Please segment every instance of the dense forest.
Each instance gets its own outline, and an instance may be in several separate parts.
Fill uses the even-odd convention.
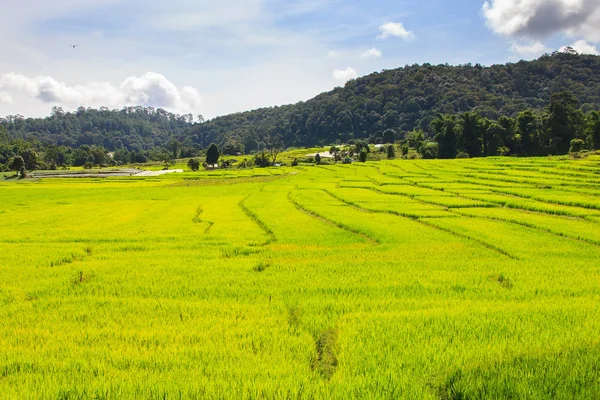
[[[600,148],[599,128],[600,90],[600,56],[582,55],[567,51],[543,56],[533,61],[487,67],[476,65],[416,65],[372,74],[349,82],[344,86],[297,104],[238,113],[205,121],[199,115],[196,124],[192,115],[176,115],[159,108],[126,107],[121,110],[80,108],[74,112],[65,112],[56,106],[47,118],[28,118],[18,115],[0,119],[0,168],[7,168],[13,156],[21,155],[28,169],[74,165],[140,162],[197,156],[212,143],[217,143],[225,154],[255,153],[266,149],[350,143],[387,143],[397,143],[406,157],[412,148],[417,155],[428,158],[474,157],[488,155],[531,155],[564,154],[571,150]]]
[[[137,107],[125,107],[120,110],[110,110],[106,108],[95,109],[80,107],[74,112],[65,112],[59,107],[53,107],[51,115],[45,118],[25,118],[20,115],[12,115],[0,119],[0,124],[6,128],[13,139],[34,140],[46,145],[63,146],[76,148],[82,145],[94,146],[101,146],[110,151],[124,148],[131,151],[148,150],[153,148],[165,146],[172,137],[179,137],[188,132],[193,122],[192,114],[182,115],[176,115],[159,108],[145,107]]]
[[[214,141],[226,147],[237,147],[240,152],[250,152],[266,146],[274,139],[288,146],[308,146],[347,142],[352,139],[361,139],[376,143],[383,141],[383,131],[393,129],[401,134],[420,129],[428,136],[434,134],[431,122],[440,114],[455,114],[474,111],[487,118],[496,120],[503,116],[516,117],[518,113],[528,109],[540,111],[548,104],[552,93],[570,91],[577,97],[584,112],[600,109],[600,56],[576,55],[572,51],[546,55],[535,61],[485,67],[478,65],[451,66],[447,65],[415,65],[373,74],[348,82],[344,87],[322,94],[311,100],[293,105],[263,109],[220,117],[196,126],[192,130],[195,140],[205,146]]]

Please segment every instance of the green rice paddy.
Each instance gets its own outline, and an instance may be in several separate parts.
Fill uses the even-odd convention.
[[[201,398],[214,399],[501,399],[598,399],[600,390],[600,158],[583,160],[498,158],[443,161],[385,161],[374,163],[173,174],[155,178],[51,179],[0,182],[0,398],[49,399]]]

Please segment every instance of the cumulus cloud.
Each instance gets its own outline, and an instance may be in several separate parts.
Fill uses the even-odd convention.
[[[327,57],[331,58],[335,58],[339,57],[339,53],[335,51],[331,50],[333,51],[328,51],[327,56]]]
[[[579,40],[569,46],[575,50],[580,54],[600,55],[600,53],[597,47],[591,44],[590,44],[584,40]],[[567,46],[565,46],[560,49],[560,51],[564,51],[565,50]]]
[[[414,32],[406,30],[402,23],[389,22],[384,24],[379,27],[380,35],[376,38],[381,39],[386,39],[390,37],[398,37],[407,40],[411,39],[415,37]]]
[[[358,75],[357,71],[350,67],[346,67],[348,68],[341,70],[336,68],[333,72],[333,77],[336,81],[337,82],[342,84],[352,79],[355,79]]]
[[[101,106],[114,107],[118,108],[127,105],[139,105],[165,108],[177,112],[185,113],[198,111],[201,106],[201,96],[197,89],[190,87],[178,88],[163,75],[151,71],[138,77],[134,76],[127,78],[119,87],[103,82],[93,82],[83,85],[72,86],[48,76],[39,76],[32,78],[18,74],[10,73],[0,76],[0,100],[12,100],[11,94],[17,94],[36,99],[44,103],[48,103],[70,107],[87,106],[97,107]]]
[[[508,37],[524,37],[540,39],[558,33],[562,33],[572,36],[582,37],[594,42],[600,41],[600,1],[596,0],[491,0],[491,2],[486,1],[483,6],[483,14],[489,27],[496,33]]]
[[[522,56],[537,56],[541,55],[550,51],[545,45],[538,41],[527,44],[522,44],[514,43],[511,48],[513,52]]]
[[[364,52],[359,55],[362,58],[381,58],[382,56],[382,52],[378,49],[374,47]]]

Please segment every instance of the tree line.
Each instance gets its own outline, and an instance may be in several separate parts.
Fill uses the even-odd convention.
[[[120,110],[81,108],[68,113],[56,106],[47,118],[25,118],[17,114],[0,119],[0,169],[7,169],[14,156],[21,156],[27,169],[50,169],[68,166],[102,166],[203,157],[211,143],[215,143],[224,155],[254,154],[259,156],[257,164],[272,164],[273,153],[288,147],[308,147],[357,142],[378,143],[400,142],[403,155],[416,152],[427,158],[473,157],[500,154],[525,155],[565,154],[572,149],[597,149],[597,112],[600,108],[600,56],[579,55],[570,51],[541,56],[538,60],[486,67],[478,65],[416,65],[375,73],[349,82],[343,87],[294,105],[267,108],[220,117],[205,122],[202,116],[179,115],[150,107],[125,107]]]
[[[585,150],[600,150],[600,113],[596,110],[585,113],[580,106],[578,99],[571,92],[560,92],[552,95],[549,104],[539,111],[529,109],[521,112],[514,118],[503,116],[496,120],[489,119],[477,112],[473,111],[452,115],[438,115],[431,123],[432,136],[431,140],[424,140],[424,135],[420,132],[412,132],[407,135],[406,143],[413,146],[424,158],[441,158],[474,157],[504,155],[529,156],[562,155],[572,152],[576,153]]]

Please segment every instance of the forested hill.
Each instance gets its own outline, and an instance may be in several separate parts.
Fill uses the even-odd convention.
[[[549,103],[551,93],[568,90],[578,98],[584,112],[600,108],[600,57],[567,53],[554,53],[533,61],[487,67],[476,65],[451,66],[447,65],[417,65],[376,73],[348,82],[344,87],[319,95],[313,99],[293,105],[261,109],[216,118],[207,122],[193,124],[192,115],[175,115],[161,109],[130,107],[119,110],[81,108],[75,112],[67,113],[55,108],[51,117],[35,119],[12,116],[0,120],[0,124],[6,127],[11,138],[35,139],[46,145],[64,145],[70,147],[85,145],[101,146],[110,151],[122,148],[134,151],[168,147],[173,138],[187,148],[207,148],[211,142],[218,143],[227,153],[246,152],[274,146],[278,147],[324,145],[362,138],[377,142],[389,127],[400,133],[418,129],[429,132],[431,122],[438,113],[451,114],[474,110],[491,119],[497,119],[501,116],[513,116],[525,109],[540,110]]]
[[[80,107],[76,112],[64,112],[61,108],[53,107],[51,116],[44,118],[25,118],[19,115],[12,115],[5,118],[0,118],[0,124],[5,126],[11,139],[21,139],[38,141],[45,145],[55,145],[75,148],[85,145],[101,146],[110,151],[125,148],[131,151],[137,151],[165,147],[173,137],[185,136],[191,127],[193,122],[192,114],[180,115],[171,113],[159,108],[139,107],[125,107],[120,110],[110,110],[106,108],[95,109]]]
[[[476,65],[451,66],[447,65],[417,65],[376,73],[348,82],[345,86],[320,95],[309,101],[293,105],[263,109],[220,117],[193,128],[194,133],[204,145],[212,141],[232,145],[237,144],[247,152],[268,145],[270,141],[282,141],[285,146],[306,146],[348,141],[353,138],[371,139],[374,143],[388,127],[400,132],[421,129],[430,133],[430,123],[438,113],[451,114],[474,110],[491,119],[496,119],[502,116],[513,116],[526,109],[541,109],[549,103],[551,93],[568,90],[578,98],[584,112],[600,108],[600,57],[565,53],[554,53],[533,61],[487,67]]]

